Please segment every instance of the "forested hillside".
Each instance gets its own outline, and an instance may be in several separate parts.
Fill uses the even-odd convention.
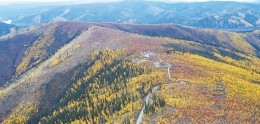
[[[178,39],[192,41],[200,44],[200,46],[186,48],[185,46],[176,46],[178,50],[183,49],[181,50],[189,51],[200,48],[202,48],[199,53],[200,54],[207,55],[212,58],[212,47],[215,47],[222,55],[230,57],[237,60],[242,58],[235,55],[232,51],[238,52],[244,54],[250,54],[257,57],[260,57],[260,48],[259,33],[257,30],[253,32],[243,33],[236,33],[212,30],[198,29],[190,27],[179,25],[166,24],[158,25],[137,25],[127,24],[105,23],[92,23],[70,22],[56,22],[54,23],[44,24],[37,26],[33,26],[21,29],[10,34],[4,36],[0,38],[0,54],[2,57],[0,58],[1,66],[2,70],[0,70],[0,86],[7,85],[11,82],[11,80],[16,78],[23,74],[27,71],[37,66],[41,63],[46,60],[51,56],[63,46],[67,44],[71,41],[79,36],[83,31],[87,30],[91,27],[96,26],[127,32],[133,34],[133,33],[147,36],[156,37],[165,37],[174,39]],[[167,46],[172,46],[172,44],[167,44]],[[98,36],[100,34],[93,34]]]
[[[124,122],[123,118],[117,118],[116,115],[120,114],[120,116],[124,117],[132,117],[136,112],[141,104],[140,99],[156,84],[150,75],[151,74],[151,70],[141,67],[136,66],[130,59],[125,57],[125,52],[123,51],[103,50],[105,51],[95,52],[91,54],[91,60],[82,67],[84,68],[83,75],[78,80],[70,85],[62,96],[57,105],[52,106],[55,107],[49,111],[49,114],[45,115],[36,113],[32,118],[26,117],[18,112],[5,121],[4,123],[23,123],[27,121],[31,123],[41,122],[42,123],[69,123],[73,122],[96,123],[115,122],[113,121]],[[31,108],[23,111],[30,112]],[[148,78],[146,80],[142,80],[144,76]],[[139,82],[136,84],[138,80],[143,82]]]
[[[4,52],[0,52],[4,56],[10,59],[0,59],[2,62],[13,61],[9,66],[3,66],[6,70],[12,69],[8,83],[4,82],[0,90],[0,122],[5,124],[38,123],[121,123],[129,124],[136,123],[259,123],[260,111],[260,68],[259,47],[259,32],[237,33],[198,29],[177,25],[131,25],[103,23],[57,22],[38,26],[21,29],[15,34],[6,35],[0,38],[0,44],[10,47],[3,47]],[[1,76],[8,73],[0,70]],[[32,38],[26,41],[22,38]],[[16,49],[12,53],[8,52]],[[157,28],[159,30],[151,30]],[[205,36],[212,36],[211,38]]]

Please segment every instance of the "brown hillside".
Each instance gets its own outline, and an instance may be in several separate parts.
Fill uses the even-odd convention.
[[[187,110],[194,110],[198,113],[197,104],[204,106],[203,111],[214,114],[208,118],[204,118],[209,122],[214,122],[217,117],[222,115],[222,109],[219,110],[212,108],[212,104],[218,99],[212,96],[214,87],[215,80],[222,75],[223,81],[222,85],[226,86],[228,95],[223,101],[227,107],[231,108],[229,112],[238,112],[239,102],[250,107],[244,108],[245,116],[251,116],[247,109],[253,109],[258,103],[260,76],[259,59],[256,55],[260,52],[256,44],[260,41],[256,34],[250,33],[235,33],[196,29],[177,25],[136,25],[114,24],[103,24],[68,22],[57,22],[18,30],[15,34],[10,34],[0,38],[0,63],[1,61],[0,80],[1,85],[8,80],[9,84],[0,89],[0,122],[2,122],[16,112],[21,110],[24,115],[30,117],[36,115],[42,116],[52,108],[72,84],[76,82],[84,75],[85,66],[92,58],[91,53],[108,49],[125,51],[125,55],[120,57],[128,58],[136,63],[152,70],[151,77],[164,77],[163,81],[153,80],[163,88],[158,90],[166,100],[166,106],[158,111],[171,113],[175,108],[177,103],[179,115],[171,114],[160,116],[151,122],[162,120],[163,122],[175,117],[179,117],[171,121],[180,121],[182,116],[188,116],[194,119],[193,122],[202,122],[200,116],[193,113],[187,114]],[[205,86],[210,91],[203,93],[199,90]],[[148,114],[144,119],[149,122],[149,117],[152,118],[155,114]],[[183,94],[181,93],[183,83],[186,89],[187,93]],[[138,112],[134,110],[133,119],[137,119]],[[247,117],[241,122],[252,122]],[[177,85],[177,89],[171,90],[171,86]],[[174,92],[177,97],[169,96]],[[199,94],[199,100],[193,94]],[[207,99],[209,103],[200,103]],[[138,98],[140,103],[144,98]],[[23,108],[29,108],[29,113]],[[188,104],[191,100],[194,104]],[[227,118],[232,122],[233,118]],[[140,80],[145,77],[140,76]],[[193,109],[187,109],[188,106]],[[233,104],[237,106],[232,107]]]
[[[88,61],[89,53],[96,50],[101,49],[109,48],[114,49],[129,49],[129,53],[138,50],[145,50],[154,49],[161,44],[158,39],[151,38],[143,36],[132,34],[105,28],[97,27],[95,26],[85,31],[76,38],[66,45],[60,49],[50,58],[44,62],[37,68],[32,69],[25,75],[18,80],[14,81],[11,86],[10,86],[0,93],[1,98],[0,103],[0,115],[7,115],[10,111],[21,103],[26,101],[28,102],[39,103],[40,107],[47,107],[56,99],[66,86],[70,84],[73,79],[73,75],[75,74],[75,69],[80,68],[80,63],[84,63]],[[48,96],[48,101],[41,101],[47,99]]]

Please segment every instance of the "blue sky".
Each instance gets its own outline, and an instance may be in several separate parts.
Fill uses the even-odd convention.
[[[17,3],[32,2],[65,2],[63,1],[70,2],[81,2],[88,3],[103,2],[108,2],[123,1],[121,0],[0,0],[0,3]],[[215,0],[151,0],[149,1],[154,1],[169,2],[198,2],[213,1],[217,1]],[[244,2],[260,2],[260,0],[216,0],[219,1],[229,1]]]

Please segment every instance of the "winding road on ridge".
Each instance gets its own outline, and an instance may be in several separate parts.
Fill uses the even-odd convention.
[[[152,88],[152,92],[147,95],[144,100],[145,100],[145,102],[139,114],[138,118],[136,122],[136,124],[141,124],[142,119],[146,105],[148,105],[151,94],[155,92],[159,87],[160,86],[156,86]]]
[[[168,78],[171,79],[170,71],[170,67],[168,67]]]
[[[152,92],[150,93],[146,96],[145,95],[145,100],[144,98],[145,102],[140,112],[136,121],[136,124],[141,124],[142,119],[146,105],[148,105],[151,94],[155,92],[159,87],[160,86],[156,86],[152,88]],[[170,66],[169,66],[167,71],[168,73],[168,78],[171,79],[170,70]]]

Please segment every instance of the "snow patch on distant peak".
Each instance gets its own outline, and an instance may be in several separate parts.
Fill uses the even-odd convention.
[[[56,21],[67,21],[67,19],[63,17],[64,15],[68,14],[71,10],[68,8],[66,8],[61,15],[57,16],[54,18],[53,19],[54,23]]]
[[[214,17],[216,20],[220,20],[221,18],[221,16],[219,15],[214,15]]]
[[[13,19],[12,21],[12,19],[4,20],[3,17],[0,17],[0,22],[2,22],[8,24],[12,24]]]
[[[41,23],[41,18],[43,18],[39,15],[38,15],[34,17],[33,20],[34,23],[39,24]]]
[[[245,18],[246,14],[244,13],[238,12],[239,17],[244,18]]]
[[[12,24],[12,20],[10,18],[9,20],[1,21],[7,24]]]
[[[130,18],[129,20],[125,21],[122,22],[125,23],[133,23],[131,24],[136,23],[138,22],[138,19],[134,18]]]
[[[149,9],[149,13],[150,13],[155,16],[160,14],[166,10],[153,6],[150,6]]]
[[[238,18],[233,16],[229,19],[228,20],[229,23],[238,24],[239,22]]]
[[[246,27],[253,27],[253,25],[241,18],[234,16],[232,16],[229,20],[228,18],[228,22],[232,24],[243,25]]]
[[[56,21],[66,21],[68,20],[62,17],[58,16],[53,19],[54,23]]]
[[[119,13],[126,17],[131,17],[132,14],[133,16],[133,12],[134,13],[132,9],[126,8],[121,12]]]
[[[253,27],[253,25],[246,21],[241,19],[242,24],[246,25],[244,26],[247,27]]]
[[[256,22],[257,25],[260,25],[260,18],[258,18],[258,20]]]
[[[62,17],[67,14],[71,11],[69,8],[66,8],[60,16],[61,17]]]
[[[72,20],[76,21],[79,21],[86,16],[88,15],[84,14],[82,15],[81,15],[78,17]]]
[[[247,14],[251,14],[252,15],[253,14],[252,10],[248,9],[250,10],[247,10]]]

